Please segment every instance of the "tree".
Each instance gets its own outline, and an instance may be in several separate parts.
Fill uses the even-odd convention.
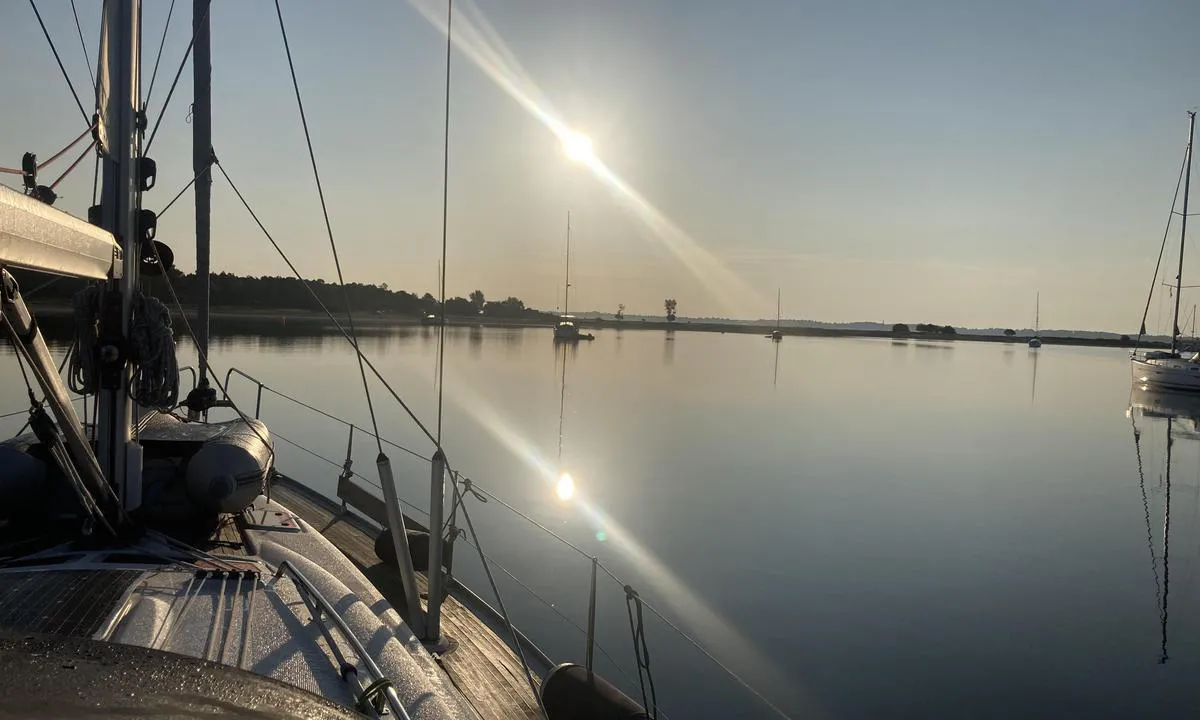
[[[486,303],[485,297],[481,290],[476,289],[469,294],[469,299],[477,314],[482,314]]]
[[[892,333],[898,335],[905,335],[909,334],[910,330],[908,324],[898,323],[892,326]]]
[[[625,304],[618,304],[618,310],[615,316],[616,320],[623,320],[624,316]]]
[[[941,333],[948,335],[955,335],[957,330],[952,326],[948,325],[941,328]]]
[[[1131,338],[1127,335],[1120,335],[1120,343],[1127,345],[1131,343]]]
[[[1012,337],[1016,335],[1015,330],[1011,329],[1005,329],[1003,333],[1003,334],[1008,337]]]
[[[677,301],[673,298],[664,300],[664,305],[666,313],[666,318],[668,322],[674,322],[676,318],[676,313]]]

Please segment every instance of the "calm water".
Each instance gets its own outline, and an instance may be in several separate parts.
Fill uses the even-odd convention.
[[[657,607],[792,715],[839,718],[956,716],[1053,717],[1193,716],[1200,703],[1200,634],[1196,615],[1200,449],[1191,420],[1175,420],[1171,470],[1169,554],[1164,547],[1167,420],[1143,417],[1130,421],[1127,359],[1121,350],[938,343],[786,338],[778,347],[758,336],[602,330],[594,343],[556,350],[546,330],[452,329],[447,331],[444,436],[452,464],[482,486],[598,556]],[[213,351],[219,368],[236,367],[308,402],[365,424],[366,414],[353,357],[340,338],[279,335],[223,337]],[[468,501],[486,552],[577,624],[585,623],[589,564],[497,505]],[[670,717],[771,717],[652,615],[646,630],[658,698]],[[366,337],[362,346],[420,417],[434,421],[435,334],[423,329]],[[517,621],[556,658],[582,661],[584,637],[501,572],[501,590]],[[598,626],[601,643],[618,665],[598,656],[599,669],[640,699],[622,590],[601,576]],[[275,433],[341,464],[347,441],[344,429],[267,393],[261,412]],[[332,493],[337,469],[280,440],[279,466]],[[374,386],[384,434],[424,454],[431,450],[409,420]],[[391,450],[406,499],[426,504],[428,472],[418,461]],[[470,547],[459,546],[455,569],[483,595],[489,595]],[[24,396],[8,355],[0,407],[19,409]],[[373,479],[375,449],[360,435],[354,443],[355,468]],[[579,492],[569,503],[556,498],[553,479],[561,466],[574,476]],[[563,362],[567,363],[561,462],[558,458],[560,386]],[[233,395],[253,409],[253,385],[234,380]]]

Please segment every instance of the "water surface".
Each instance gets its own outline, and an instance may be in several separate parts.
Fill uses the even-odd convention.
[[[1164,547],[1167,420],[1129,416],[1128,358],[1122,350],[916,341],[786,338],[779,346],[756,336],[604,329],[591,344],[556,349],[547,330],[447,329],[443,435],[453,465],[479,485],[600,559],[668,617],[792,715],[837,718],[957,716],[1090,717],[1191,716],[1199,705],[1200,636],[1196,621],[1200,447],[1192,420],[1173,420],[1169,554]],[[556,658],[582,661],[590,564],[492,501],[467,504],[486,553],[570,619],[561,619],[498,569],[504,601],[519,623]],[[239,368],[283,392],[369,427],[355,361],[343,340],[282,327],[219,339],[213,349],[216,366]],[[771,717],[768,711],[650,613],[646,630],[657,697],[670,717]],[[267,392],[261,414],[277,434],[280,468],[332,493],[338,470],[309,451],[341,465],[349,438],[343,428]],[[361,343],[386,378],[431,429],[436,425],[436,332],[425,328],[372,334]],[[601,574],[597,634],[616,663],[598,656],[598,668],[640,699],[623,591]],[[381,430],[398,443],[426,456],[432,446],[377,384],[372,384]],[[428,469],[413,457],[389,448],[406,499],[427,505]],[[456,571],[483,596],[491,596],[470,546],[457,547]],[[8,353],[0,407],[20,409],[25,395]],[[373,480],[376,449],[360,433],[353,445],[354,469]],[[255,408],[255,385],[235,378],[231,390],[249,412]],[[555,478],[569,470],[579,493],[566,503],[555,494]]]

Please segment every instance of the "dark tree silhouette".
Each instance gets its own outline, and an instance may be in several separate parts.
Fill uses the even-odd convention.
[[[476,289],[469,294],[469,299],[477,314],[483,314],[486,303],[485,297],[481,290]]]
[[[1005,329],[1003,333],[1003,334],[1008,337],[1012,337],[1016,335],[1015,330],[1011,329]]]
[[[676,313],[677,301],[673,298],[664,300],[664,305],[666,313],[666,318],[668,322],[674,322],[676,318]]]
[[[909,325],[902,323],[897,323],[892,326],[892,333],[898,335],[905,335],[909,334],[910,330]]]
[[[295,277],[239,276],[229,273],[215,273],[210,276],[211,303],[214,308],[320,312],[312,293],[332,312],[345,316],[347,296],[351,309],[357,313],[379,313],[418,316],[439,312],[439,303],[431,294],[417,295],[403,291],[392,290],[382,285],[347,283],[345,295],[337,284],[318,280],[309,281],[308,288]],[[86,285],[86,281],[64,277],[38,290],[29,299],[34,302],[61,304],[70,300],[74,293]],[[186,275],[176,270],[170,273],[170,283],[186,308],[194,308],[199,298],[200,284],[194,274]],[[496,311],[486,313],[500,317],[523,317],[531,319],[546,319],[554,316],[524,306],[519,298],[511,297],[497,304]],[[461,296],[446,300],[446,315],[451,316],[478,316],[478,304]],[[13,274],[25,293],[45,284],[51,278],[39,273],[15,270]],[[150,292],[165,301],[173,312],[177,312],[164,277],[144,277]]]
[[[618,304],[618,310],[615,316],[616,320],[623,320],[624,316],[625,304]]]
[[[952,326],[948,325],[941,328],[940,333],[948,335],[955,335],[957,330]]]

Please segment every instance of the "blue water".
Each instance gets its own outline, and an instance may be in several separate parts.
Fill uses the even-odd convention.
[[[1188,407],[1172,422],[1169,553],[1163,550],[1168,419],[1126,414],[1131,400],[1126,353],[1121,350],[939,342],[786,338],[779,346],[757,336],[600,329],[594,343],[556,349],[547,330],[448,329],[443,436],[453,466],[488,490],[595,556],[664,615],[790,715],[798,717],[1191,717],[1200,706],[1200,637],[1196,622],[1200,441]],[[582,661],[590,563],[497,504],[472,499],[467,506],[487,554],[570,619],[564,621],[497,568],[502,595],[517,622],[556,659]],[[287,394],[368,425],[354,358],[342,340],[276,329],[264,334],[221,338],[213,352],[220,369],[236,366]],[[656,695],[668,717],[773,717],[771,712],[647,609],[646,632]],[[416,329],[371,335],[362,346],[420,418],[435,426],[435,332]],[[598,621],[600,671],[640,700],[624,592],[601,572]],[[340,465],[346,453],[346,429],[267,392],[261,414],[276,433]],[[425,455],[431,445],[376,383],[373,388],[383,434]],[[280,440],[279,465],[331,493],[338,469]],[[427,505],[428,469],[399,450],[389,450],[408,501]],[[490,595],[473,549],[459,545],[455,570],[482,595]],[[375,449],[361,433],[354,440],[355,469],[373,480]],[[14,367],[0,387],[0,408],[20,409],[24,394]],[[579,490],[568,502],[558,499],[555,479],[566,470]],[[252,412],[255,386],[235,379],[231,391]],[[566,385],[560,457],[559,424],[563,362]]]

